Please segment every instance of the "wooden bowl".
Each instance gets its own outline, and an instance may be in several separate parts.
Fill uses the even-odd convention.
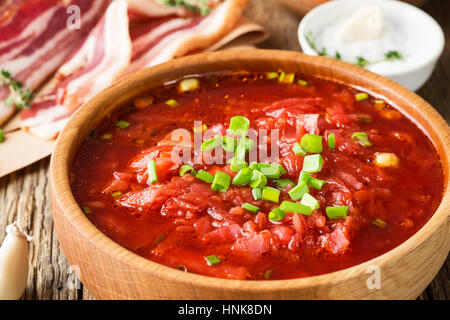
[[[90,101],[73,116],[59,137],[51,162],[51,193],[54,222],[60,243],[70,265],[76,265],[80,271],[79,278],[98,299],[374,299],[394,299],[415,298],[422,292],[435,276],[449,253],[450,209],[449,170],[450,148],[450,128],[441,116],[423,99],[397,83],[356,66],[333,59],[309,56],[294,52],[269,50],[249,50],[245,51],[227,51],[201,54],[182,58],[135,73],[109,87]],[[412,237],[396,248],[376,258],[356,266],[328,274],[300,279],[265,281],[246,281],[221,279],[183,272],[164,266],[141,257],[115,243],[101,232],[86,218],[73,197],[69,181],[69,171],[72,166],[77,151],[85,138],[104,117],[136,96],[168,81],[181,78],[185,75],[228,70],[271,71],[279,69],[305,75],[310,75],[364,88],[376,96],[390,102],[416,123],[429,137],[434,144],[442,160],[445,177],[445,189],[442,202],[432,218]],[[373,265],[381,269],[381,289],[368,289],[367,282],[374,273]]]
[[[297,13],[298,15],[302,16],[304,15],[315,7],[326,2],[331,1],[329,0],[275,0],[278,2]],[[417,6],[421,6],[427,3],[429,1],[427,0],[403,0],[403,1],[411,4]]]

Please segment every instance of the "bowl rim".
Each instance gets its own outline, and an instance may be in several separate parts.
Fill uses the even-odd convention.
[[[439,24],[433,17],[423,10],[409,3],[401,1],[384,1],[382,6],[392,6],[393,11],[397,5],[397,10],[399,13],[403,9],[412,10],[416,12],[425,20],[429,21],[439,34],[439,41],[434,48],[432,54],[428,55],[426,59],[421,62],[394,72],[390,71],[384,72],[381,74],[386,77],[395,77],[409,75],[435,63],[439,58],[441,56],[445,46],[445,36],[441,26]],[[312,9],[303,17],[298,26],[297,35],[299,43],[303,51],[306,53],[306,51],[311,52],[311,55],[319,55],[311,47],[306,39],[306,29],[309,21],[322,12],[327,11],[332,11],[337,6],[345,5],[345,3],[364,4],[364,2],[368,3],[374,3],[374,0],[341,0],[339,1],[330,1],[319,5]]]
[[[160,274],[171,280],[219,290],[234,289],[263,292],[277,290],[311,288],[324,283],[338,284],[366,271],[369,266],[376,265],[381,268],[390,259],[397,255],[403,256],[410,250],[430,238],[441,225],[450,221],[450,211],[448,207],[450,200],[450,178],[448,167],[450,156],[450,148],[443,148],[440,154],[444,172],[444,193],[440,204],[431,218],[412,236],[400,245],[381,255],[357,265],[329,273],[309,277],[279,280],[237,280],[218,278],[192,273],[180,271],[144,258],[123,247],[109,238],[102,232],[87,218],[74,198],[70,184],[69,171],[73,164],[69,157],[70,150],[75,144],[77,139],[84,141],[85,137],[77,137],[78,127],[89,120],[109,95],[114,95],[114,88],[131,80],[148,80],[174,68],[181,69],[188,66],[196,66],[207,63],[215,63],[223,71],[231,71],[226,69],[227,61],[248,61],[258,59],[262,61],[282,61],[289,60],[295,63],[301,63],[333,68],[333,74],[355,75],[359,78],[371,79],[372,82],[382,82],[400,97],[398,99],[413,105],[419,116],[429,121],[433,118],[433,124],[440,129],[436,135],[443,146],[450,146],[450,128],[443,118],[424,100],[398,83],[380,76],[360,67],[329,58],[310,56],[297,52],[278,50],[260,50],[236,50],[202,53],[178,59],[136,72],[122,79],[98,94],[75,113],[59,136],[51,158],[50,171],[50,184],[53,196],[51,201],[56,201],[69,222],[82,235],[94,246],[109,256],[146,273]],[[435,142],[428,133],[408,112],[407,117],[414,122],[428,137],[434,145]],[[99,122],[91,123],[88,128],[92,129]],[[80,146],[76,146],[75,154]]]

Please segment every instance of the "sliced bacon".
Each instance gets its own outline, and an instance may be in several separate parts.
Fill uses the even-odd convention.
[[[236,24],[247,4],[247,0],[226,0],[211,11],[209,15],[205,17],[177,18],[173,19],[168,18],[156,19],[152,20],[147,24],[131,30],[131,35],[133,43],[133,52],[132,63],[126,71],[127,74],[140,69],[156,65],[167,61],[173,58],[185,55],[192,51],[208,47],[214,43],[231,30]]]
[[[55,77],[57,84],[50,93],[37,98],[30,110],[25,110],[21,115],[23,129],[44,139],[51,139],[55,138],[68,120],[73,112],[97,93],[112,83],[128,65],[131,57],[131,44],[128,29],[127,3],[123,0],[115,0],[109,5],[104,15],[83,43],[65,64],[60,67]]]
[[[163,4],[157,0],[126,0],[128,4],[130,17],[133,17],[135,20],[143,18],[154,17],[160,17],[173,15],[182,16],[186,16],[191,14],[185,7],[181,6],[168,6]]]
[[[88,0],[59,1],[49,0],[14,0],[4,2],[0,7],[0,68],[9,71],[15,79],[21,82],[30,90],[36,89],[64,60],[67,56],[85,37],[98,21],[106,6],[107,0],[92,1]],[[14,113],[14,106],[7,106],[2,102],[9,96],[9,89],[4,85],[0,90],[0,125]],[[71,29],[67,27],[66,22],[70,15],[66,11],[69,5],[75,5],[79,7],[82,14],[80,15],[81,29]]]

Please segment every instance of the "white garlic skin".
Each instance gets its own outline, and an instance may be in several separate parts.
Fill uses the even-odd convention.
[[[26,287],[28,274],[28,241],[32,239],[24,233],[17,225],[15,222],[7,227],[7,234],[0,249],[0,300],[16,300],[21,297]]]

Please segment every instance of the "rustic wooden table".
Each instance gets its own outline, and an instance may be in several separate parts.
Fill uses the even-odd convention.
[[[24,169],[0,179],[0,241],[5,237],[5,226],[17,220],[26,227],[33,238],[30,248],[30,270],[27,288],[23,299],[64,299],[77,300],[94,298],[76,279],[69,266],[61,250],[54,230],[50,207],[49,190],[49,177],[48,173],[49,159],[47,158]],[[446,35],[446,44],[444,52],[431,79],[418,93],[429,102],[450,122],[450,92],[449,88],[450,74],[450,6],[449,0],[431,0],[423,9],[432,15],[442,26]],[[300,50],[297,40],[297,28],[300,18],[286,9],[268,0],[252,0],[246,15],[251,19],[267,27],[271,37],[259,46],[263,48],[271,48],[293,50]],[[419,299],[450,299],[450,256],[437,276],[424,292],[420,295]]]

